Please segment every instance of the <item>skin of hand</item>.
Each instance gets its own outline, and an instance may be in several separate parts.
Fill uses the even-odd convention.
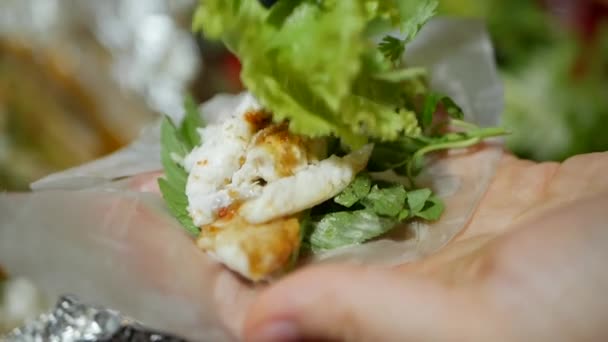
[[[177,273],[190,282],[180,291],[193,303],[198,303],[224,323],[224,328],[234,336],[247,341],[337,340],[358,341],[475,341],[480,340],[503,341],[594,341],[607,339],[608,303],[602,290],[608,289],[608,276],[603,261],[608,259],[608,178],[602,175],[608,168],[608,153],[578,156],[561,164],[551,163],[535,164],[508,156],[504,158],[488,191],[463,233],[437,254],[417,262],[392,268],[334,265],[306,267],[268,287],[253,287],[218,264],[207,265],[206,258],[193,258],[188,265],[181,265],[177,272],[173,264],[150,257],[156,248],[168,248],[165,241],[171,241],[171,249],[203,256],[183,233],[171,225],[155,224],[155,213],[139,207],[131,218],[130,226],[148,228],[129,230],[131,264],[124,267],[155,281],[155,288],[167,287],[168,291],[179,290],[174,280]],[[131,177],[128,186],[135,191],[159,193],[155,182],[160,172]],[[213,298],[208,298],[207,288],[212,288]]]
[[[608,301],[604,291],[608,289],[608,193],[608,153],[596,153],[574,157],[562,163],[535,163],[505,156],[489,189],[464,232],[439,253],[420,261],[392,268],[336,265],[314,266],[303,269],[270,286],[252,301],[241,333],[245,341],[299,341],[303,340],[358,341],[594,341],[608,340]]]

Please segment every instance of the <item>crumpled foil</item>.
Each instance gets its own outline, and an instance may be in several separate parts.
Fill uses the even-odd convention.
[[[186,340],[169,335],[149,330],[140,325],[116,311],[94,306],[87,305],[81,302],[74,296],[63,296],[51,312],[43,314],[36,319],[29,321],[23,326],[15,329],[2,340],[8,342],[121,342],[134,341],[143,342],[147,341],[162,342],[178,342]]]
[[[120,88],[133,92],[144,98],[148,106],[155,111],[172,113],[182,111],[183,91],[199,69],[201,61],[195,39],[189,31],[191,9],[196,4],[195,0],[119,0],[97,1],[62,0],[2,0],[0,4],[0,39],[20,39],[37,48],[56,50],[71,60],[69,66],[77,66],[75,71],[85,72],[81,80],[88,85],[87,77],[103,77],[106,71]],[[96,92],[109,92],[100,85]],[[90,81],[92,87],[98,81]]]
[[[191,31],[191,17],[197,0],[115,0],[93,1],[69,0],[1,0],[0,5],[0,190],[13,189],[25,190],[30,182],[45,175],[95,159],[110,153],[132,141],[140,132],[142,127],[158,118],[160,113],[181,113],[184,93],[198,76],[203,65],[201,55],[196,36]]]

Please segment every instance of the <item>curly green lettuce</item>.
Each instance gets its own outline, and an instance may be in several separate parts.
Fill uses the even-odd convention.
[[[439,219],[444,209],[443,202],[428,189],[417,189],[413,179],[423,168],[425,155],[439,150],[469,147],[486,138],[505,134],[501,128],[482,128],[462,121],[463,111],[450,98],[430,90],[426,81],[426,69],[408,66],[403,56],[408,44],[435,12],[437,1],[429,0],[281,0],[268,9],[255,0],[203,0],[199,5],[193,21],[194,29],[203,32],[207,38],[220,40],[241,60],[243,84],[272,114],[276,122],[288,122],[291,133],[314,137],[324,137],[332,143],[331,153],[341,154],[372,141],[375,145],[368,167],[338,196],[307,211],[301,220],[302,244],[315,252],[362,243],[382,235],[404,221],[418,219],[433,221]],[[186,102],[186,117],[178,128],[166,118],[162,126],[162,160],[166,175],[159,184],[168,207],[188,232],[195,235],[200,232],[188,215],[185,191],[187,175],[180,163],[184,156],[200,143],[197,128],[201,126],[200,115],[191,102]],[[383,182],[373,178],[368,172],[380,172],[389,170],[409,178],[410,185]],[[292,257],[292,264],[296,262],[299,255],[299,250]]]
[[[242,62],[242,82],[260,101],[264,106],[272,110],[277,121],[289,120],[291,132],[314,137],[334,135],[352,147],[367,143],[369,139],[392,140],[403,134],[418,134],[415,112],[408,108],[404,97],[408,91],[407,81],[397,78],[384,78],[380,76],[400,67],[393,63],[404,50],[388,52],[385,47],[380,49],[373,38],[379,27],[400,30],[404,38],[399,40],[400,44],[409,41],[434,12],[436,1],[352,1],[327,0],[323,1],[303,0],[281,1],[268,10],[255,0],[203,0],[194,17],[194,28],[203,32],[207,38],[222,40]]]

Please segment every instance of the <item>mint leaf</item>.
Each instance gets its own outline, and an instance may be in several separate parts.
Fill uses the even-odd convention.
[[[312,232],[309,238],[310,246],[314,252],[318,252],[361,243],[384,234],[394,227],[396,220],[382,217],[369,210],[361,210],[350,212],[337,212],[325,215],[321,218],[311,223]]]
[[[363,198],[368,194],[371,188],[371,179],[367,173],[359,173],[354,180],[349,186],[333,199],[335,203],[339,204],[345,207],[349,208],[355,204]]]
[[[161,146],[163,150],[180,158],[183,158],[189,151],[188,147],[184,143],[183,138],[180,131],[171,121],[168,117],[165,117],[161,124]]]
[[[188,204],[188,200],[185,192],[188,175],[181,164],[184,157],[196,146],[200,144],[200,137],[197,130],[203,125],[198,111],[194,102],[191,98],[186,98],[184,105],[185,105],[186,114],[179,128],[174,125],[166,116],[161,124],[161,162],[165,173],[164,178],[159,178],[158,183],[161,193],[170,212],[181,224],[186,231],[192,235],[196,235],[200,232],[199,228],[195,226],[187,210]]]
[[[180,134],[188,150],[191,150],[201,144],[201,137],[198,131],[198,129],[204,126],[202,119],[195,102],[191,96],[186,96],[184,102],[185,116],[182,122],[180,129]]]
[[[379,215],[393,217],[397,217],[404,207],[407,193],[403,186],[398,184],[396,184],[391,187],[380,189],[376,184],[365,198],[361,200],[361,203],[368,209]]]
[[[412,215],[416,215],[421,212],[424,208],[426,202],[430,197],[432,193],[431,189],[426,188],[424,189],[419,189],[408,192],[407,196],[407,200],[409,208],[412,214]]]
[[[170,212],[180,223],[187,232],[194,236],[198,235],[200,229],[194,225],[194,224],[186,209],[188,204],[187,198],[184,192],[180,192],[180,190],[173,188],[167,180],[159,177],[158,182],[160,190]]]
[[[441,216],[445,208],[443,201],[439,197],[435,196],[431,196],[426,203],[424,209],[416,214],[416,216],[426,220],[433,221],[438,220]]]
[[[171,122],[167,116],[161,124],[161,162],[165,172],[165,176],[171,186],[177,189],[185,189],[186,185],[187,177],[186,171],[176,162],[176,159],[182,159],[187,154],[188,150],[183,142],[179,131]]]

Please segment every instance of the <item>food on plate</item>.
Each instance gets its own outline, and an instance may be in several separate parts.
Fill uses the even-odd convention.
[[[433,16],[437,2],[424,0],[378,1],[279,1],[269,7],[255,0],[228,1],[206,0],[199,4],[193,26],[212,39],[221,39],[238,57],[242,65],[241,77],[248,91],[238,95],[219,95],[198,108],[191,98],[185,101],[185,117],[178,126],[166,118],[161,126],[162,158],[165,176],[158,181],[168,207],[188,232],[197,238],[198,246],[227,267],[254,281],[267,279],[293,267],[303,252],[317,253],[362,243],[381,236],[403,222],[414,220],[438,220],[445,206],[431,189],[418,187],[414,179],[424,167],[424,157],[431,152],[474,145],[486,138],[505,134],[501,128],[481,128],[463,121],[463,112],[451,98],[430,90],[425,69],[409,66],[402,55],[422,25]]]

